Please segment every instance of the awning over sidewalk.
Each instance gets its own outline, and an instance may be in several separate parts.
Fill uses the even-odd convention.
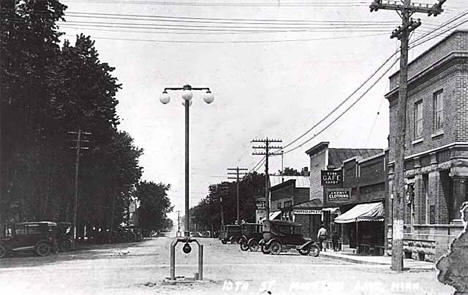
[[[334,219],[334,223],[348,223],[364,221],[384,221],[384,209],[382,201],[377,203],[359,204],[352,208],[348,211]]]
[[[269,220],[273,220],[277,218],[281,213],[281,211],[274,211],[276,212],[271,212],[269,215]]]

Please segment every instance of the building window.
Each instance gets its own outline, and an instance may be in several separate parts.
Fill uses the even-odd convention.
[[[284,203],[284,207],[287,208],[291,207],[292,205],[292,201],[285,201]]]
[[[444,106],[443,95],[443,90],[442,90],[435,92],[433,96],[433,131],[439,131],[443,129],[444,122],[443,111]]]
[[[414,139],[417,139],[422,138],[423,134],[423,104],[422,100],[417,102],[416,102],[414,106]]]
[[[277,209],[281,209],[282,208],[281,203],[280,201],[278,204],[277,202]]]

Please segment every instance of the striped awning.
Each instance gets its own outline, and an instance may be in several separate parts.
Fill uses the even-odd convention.
[[[347,223],[369,221],[384,221],[384,209],[382,201],[377,203],[359,204],[355,206],[343,214],[335,218],[334,221],[336,223]]]

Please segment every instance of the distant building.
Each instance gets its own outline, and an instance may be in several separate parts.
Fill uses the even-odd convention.
[[[450,242],[462,229],[459,210],[462,203],[468,200],[468,48],[468,31],[455,31],[411,62],[408,70],[409,78],[407,104],[407,119],[405,145],[405,179],[407,190],[405,201],[404,219],[405,223],[404,250],[408,257],[434,261],[446,251]],[[393,182],[396,141],[398,93],[399,77],[398,72],[390,76],[390,92],[385,95],[390,104],[389,169],[389,187],[393,188]],[[388,224],[390,231],[389,238],[391,242],[392,206],[388,206],[389,217]],[[387,201],[393,202],[392,188]]]
[[[279,217],[280,219],[287,220],[292,220],[292,216],[287,209],[292,207],[293,205],[307,201],[309,198],[310,182],[308,176],[284,176],[272,175],[269,177],[270,181],[270,205],[271,219]]]

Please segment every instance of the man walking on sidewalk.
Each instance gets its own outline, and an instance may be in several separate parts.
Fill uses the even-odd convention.
[[[323,224],[322,223],[318,231],[317,236],[318,244],[319,242],[320,251],[325,251],[325,247],[323,247],[323,242],[326,240],[327,236],[327,231]]]

